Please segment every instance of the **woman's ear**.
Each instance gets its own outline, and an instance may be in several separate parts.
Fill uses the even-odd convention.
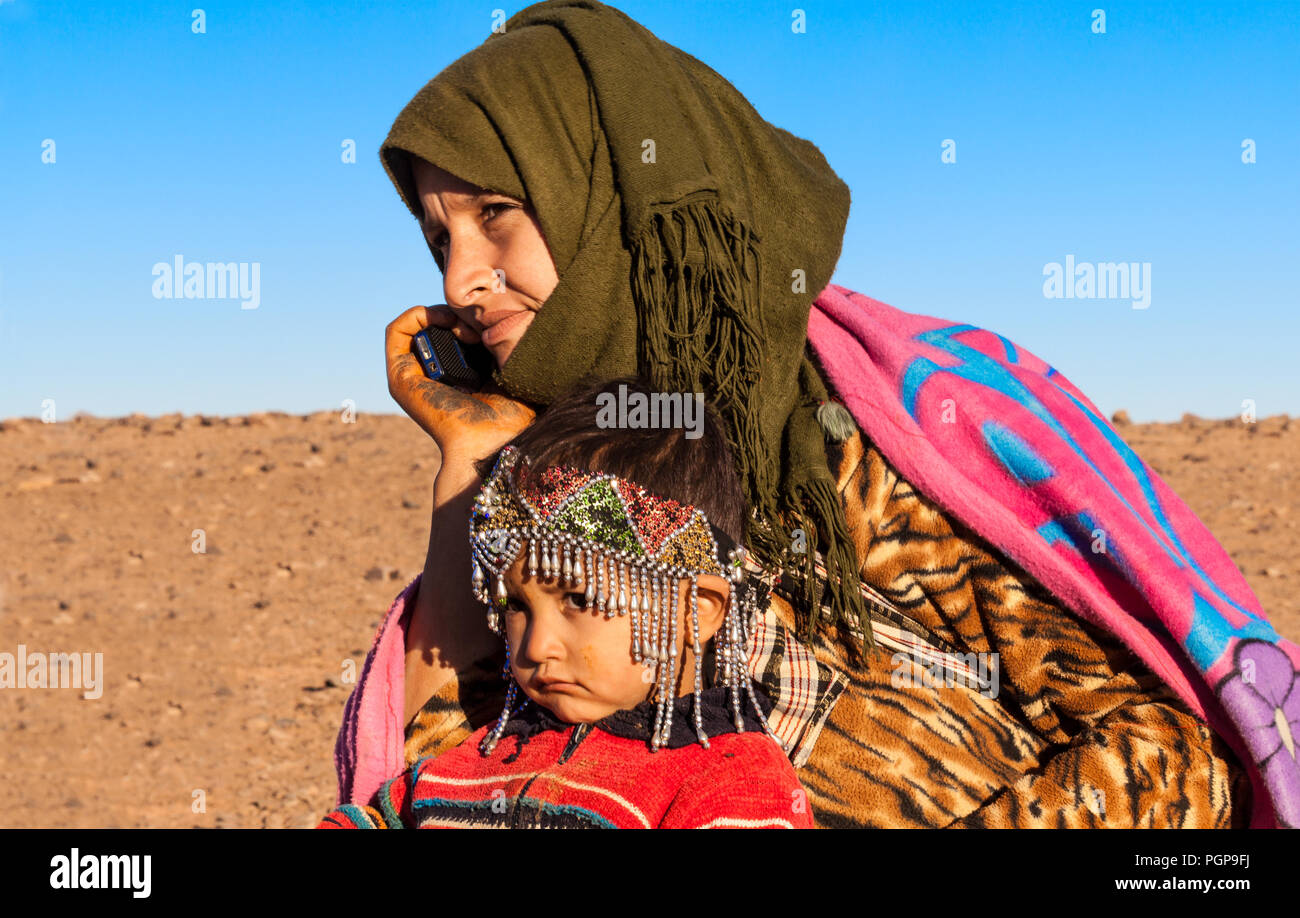
[[[712,638],[721,627],[725,617],[730,596],[730,581],[716,575],[700,574],[697,579],[697,592],[699,615],[699,637],[701,644]],[[689,592],[686,607],[687,621],[689,625]]]

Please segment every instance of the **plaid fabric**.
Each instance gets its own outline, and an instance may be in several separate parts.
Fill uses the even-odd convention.
[[[748,667],[753,678],[764,686],[774,703],[767,723],[797,769],[807,763],[825,722],[848,681],[848,676],[817,660],[813,649],[799,641],[782,622],[769,602],[760,603],[761,612],[752,625]],[[959,654],[921,625],[900,612],[889,601],[864,582],[862,589],[877,644],[889,652],[907,654],[914,668],[943,673],[948,684],[960,684],[977,691],[988,687],[988,680],[982,681],[969,655]],[[780,595],[782,591],[752,558],[747,556],[746,566],[769,590]],[[820,552],[813,558],[819,577],[825,577],[825,566]],[[855,639],[862,637],[858,631],[848,630]]]
[[[821,729],[840,694],[848,683],[847,677],[816,660],[812,650],[797,641],[779,621],[769,603],[763,603],[763,612],[752,626],[749,665],[751,676],[763,685],[774,704],[767,723],[796,768],[806,764]]]

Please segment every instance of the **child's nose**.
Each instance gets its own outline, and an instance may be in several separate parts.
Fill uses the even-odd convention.
[[[536,665],[548,661],[557,661],[565,658],[566,648],[563,632],[563,623],[558,616],[548,613],[534,616],[525,632],[523,642],[518,651],[522,658]]]

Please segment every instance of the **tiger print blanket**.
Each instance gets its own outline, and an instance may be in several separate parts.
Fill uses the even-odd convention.
[[[1255,794],[1251,825],[1300,827],[1300,771],[1295,740],[1300,730],[1300,647],[1279,637],[1237,567],[1196,516],[1124,442],[1085,396],[1055,369],[1003,337],[981,329],[900,311],[832,283],[815,301],[809,319],[809,341],[828,383],[900,476],[1026,572],[1037,584],[1132,651],[1197,718],[1206,719],[1248,766]],[[915,764],[944,768],[937,740]],[[1014,691],[1037,712],[1031,686],[1015,685]],[[1048,809],[1051,800],[1037,799],[1029,810],[1031,816]],[[998,650],[1018,654],[1041,637]],[[1116,686],[1108,682],[1091,688],[1105,698]],[[1025,743],[1028,738],[1008,731],[1002,742]],[[930,724],[937,736],[945,732],[940,722]],[[999,806],[1017,807],[1013,794]],[[1203,780],[1203,773],[1177,780]]]

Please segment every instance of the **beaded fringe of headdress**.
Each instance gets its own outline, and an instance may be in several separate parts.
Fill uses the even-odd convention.
[[[554,467],[534,475],[527,457],[513,446],[504,447],[471,512],[472,585],[476,598],[489,606],[488,625],[507,643],[503,676],[508,682],[506,702],[495,726],[485,737],[479,751],[489,755],[506,728],[519,688],[511,673],[511,651],[498,611],[508,602],[503,573],[527,550],[526,572],[532,577],[558,578],[563,586],[584,587],[588,607],[605,613],[607,619],[630,614],[633,660],[654,668],[658,703],[650,747],[653,752],[669,741],[676,690],[678,587],[680,579],[690,578],[691,646],[695,659],[693,720],[699,743],[709,746],[701,715],[702,657],[698,618],[698,575],[711,573],[728,579],[730,600],[724,621],[715,638],[715,681],[729,689],[735,728],[744,731],[740,697],[743,690],[768,735],[772,735],[754,695],[747,665],[750,620],[756,609],[752,590],[737,590],[745,581],[744,550],[717,529],[698,508],[654,495],[625,478],[568,467]]]

